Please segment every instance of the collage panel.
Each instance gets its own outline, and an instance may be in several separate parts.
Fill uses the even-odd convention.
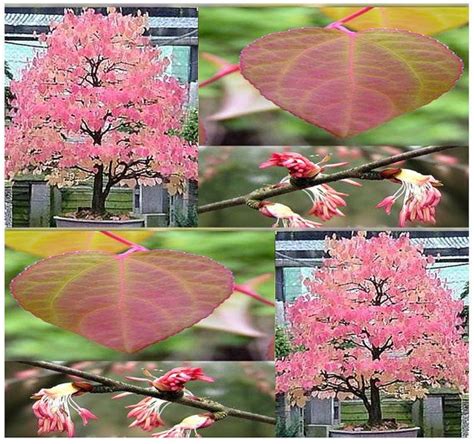
[[[465,144],[468,138],[468,5],[365,5],[346,7],[338,5],[293,5],[214,6],[200,8],[200,95],[201,145],[219,146],[312,145],[338,145],[343,141],[351,145],[414,145]]]
[[[245,147],[200,147],[199,227],[279,227],[296,228],[425,226],[448,227],[463,227],[468,225],[468,146],[403,147],[393,146]]]
[[[274,236],[272,232],[198,231],[103,231],[9,230],[6,234],[6,282],[8,290],[6,301],[6,356],[7,360],[26,359],[71,360],[148,360],[264,361],[273,359],[272,341],[274,328]]]
[[[31,413],[31,395],[37,408],[54,409],[54,395],[57,403],[70,412],[71,424],[64,418],[54,427],[43,426],[42,434],[52,432],[54,436],[61,436],[65,433],[79,437],[203,437],[274,437],[274,427],[268,423],[274,413],[274,367],[272,362],[204,362],[154,361],[71,361],[66,364],[43,362],[43,367],[14,362],[6,362],[6,437],[34,437],[37,433],[36,419]],[[152,397],[158,391],[148,381],[164,387],[175,374],[187,372],[191,379],[186,386],[187,396],[179,400],[168,395],[172,402]],[[218,411],[218,406],[238,406],[238,409],[230,409],[227,417]],[[137,381],[134,385],[138,393],[128,392],[131,379]],[[196,410],[203,405],[215,410],[207,412]],[[75,393],[75,398],[67,397],[68,393]],[[110,386],[110,380],[115,381],[115,386]],[[80,376],[80,381],[72,374]],[[114,415],[110,414],[112,405]]]
[[[418,230],[366,231],[346,230],[328,231],[279,231],[276,237],[276,344],[277,436],[351,438],[376,437],[467,437],[469,420],[468,398],[469,234],[467,229],[445,230]]]
[[[103,6],[93,8],[66,4],[62,6],[7,6],[5,10],[5,68],[7,83],[5,109],[7,118],[5,131],[7,227],[122,228],[196,226],[198,115],[197,80],[198,12],[196,6],[187,8],[154,6],[116,8]]]

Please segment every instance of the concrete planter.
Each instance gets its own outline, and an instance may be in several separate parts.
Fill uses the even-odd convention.
[[[329,431],[329,437],[332,438],[399,438],[413,438],[417,437],[420,427],[412,427],[414,428],[401,429],[397,430],[375,431],[366,431],[332,430]]]
[[[134,219],[122,221],[97,220],[77,219],[58,216],[54,216],[55,221],[58,228],[77,228],[84,229],[91,228],[104,229],[127,228],[137,228],[144,227],[144,219]]]

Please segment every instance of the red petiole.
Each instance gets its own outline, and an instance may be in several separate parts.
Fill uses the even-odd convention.
[[[130,247],[136,251],[140,251],[147,250],[146,248],[140,245],[130,241],[112,232],[108,231],[100,231],[100,233],[109,237],[121,243]]]
[[[365,7],[351,14],[350,15],[330,24],[325,28],[327,28],[331,29],[332,28],[336,28],[340,25],[344,24],[368,12],[373,9],[375,8],[373,7]]]
[[[240,70],[240,66],[237,64],[230,64],[226,66],[225,66],[221,69],[214,75],[208,79],[200,83],[199,86],[201,88],[206,86],[226,76],[235,72],[237,72]]]
[[[275,303],[266,299],[260,295],[255,292],[251,289],[244,285],[240,285],[236,284],[234,286],[234,291],[237,292],[244,294],[264,304],[271,306],[275,306]]]

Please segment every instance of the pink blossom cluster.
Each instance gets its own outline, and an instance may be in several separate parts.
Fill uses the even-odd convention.
[[[183,390],[186,383],[197,380],[213,383],[214,379],[204,374],[203,370],[201,368],[187,367],[179,367],[171,370],[153,381],[153,386],[164,391],[179,391]]]
[[[155,377],[146,369],[143,373],[149,378],[127,377],[127,379],[146,382],[150,385],[161,391],[183,391],[186,383],[197,380],[211,383],[215,381],[213,378],[206,375],[201,368],[193,367],[177,367],[167,372],[163,375],[157,378]]]
[[[404,196],[399,218],[399,225],[403,227],[408,222],[436,223],[435,214],[437,206],[441,199],[441,194],[437,188],[443,184],[430,175],[423,175],[413,170],[396,168],[390,168],[380,172],[381,176],[401,185],[398,191],[393,195],[387,197],[377,204],[377,208],[384,208],[389,215],[393,205],[400,197]],[[346,162],[321,166],[319,164],[328,161],[327,155],[318,165],[298,153],[285,151],[273,153],[267,161],[261,164],[260,168],[278,166],[287,168],[290,176],[282,179],[280,183],[288,183],[293,178],[314,178],[327,168],[346,165]],[[323,221],[327,221],[336,216],[345,216],[340,208],[347,206],[345,199],[348,195],[338,191],[325,182],[317,185],[301,189],[311,198],[312,204],[309,214],[317,217]],[[276,227],[281,220],[284,227],[299,228],[313,228],[320,225],[302,217],[286,206],[265,201],[259,208],[261,214],[277,219]],[[357,182],[347,178],[340,180],[355,186],[362,186]]]
[[[292,152],[274,152],[268,160],[260,165],[260,168],[266,168],[276,166],[287,168],[290,175],[294,178],[312,178],[319,174],[324,168],[306,158],[306,157],[298,153]]]
[[[66,432],[69,437],[74,436],[75,431],[75,427],[71,417],[71,409],[77,412],[86,426],[90,419],[98,419],[95,415],[87,409],[79,406],[71,397],[79,395],[84,392],[73,383],[64,383],[51,388],[42,389],[31,397],[37,401],[33,404],[33,411],[38,421],[38,434],[42,434],[54,432]]]
[[[386,171],[386,175],[396,183],[401,183],[401,186],[395,194],[387,197],[380,202],[377,206],[379,208],[384,208],[387,214],[390,214],[393,205],[397,199],[404,195],[402,207],[399,216],[399,225],[403,227],[408,222],[414,222],[418,220],[427,223],[436,223],[435,215],[436,207],[439,203],[441,199],[441,193],[436,187],[443,185],[431,175],[423,175],[415,171],[406,169],[390,169]]]
[[[201,437],[197,432],[198,429],[206,428],[209,427],[215,423],[214,415],[212,413],[203,414],[193,415],[183,419],[180,423],[175,425],[169,429],[165,431],[156,433],[151,436],[162,438],[190,438],[193,432],[195,437]]]
[[[127,408],[131,409],[127,416],[129,418],[133,418],[134,420],[128,427],[138,427],[146,431],[150,431],[165,424],[160,415],[169,402],[157,398],[149,397],[145,397],[137,403],[132,405],[127,406]]]
[[[334,188],[327,184],[322,184],[317,186],[308,188],[305,191],[309,193],[313,203],[313,205],[309,212],[309,214],[319,217],[322,221],[327,221],[336,216],[345,216],[339,208],[347,205],[344,199],[348,194],[336,191]]]

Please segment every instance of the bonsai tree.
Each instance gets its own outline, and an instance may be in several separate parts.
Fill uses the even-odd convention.
[[[453,300],[451,292],[435,271],[428,269],[435,259],[423,255],[421,247],[414,245],[406,233],[395,239],[386,233],[367,239],[363,233],[348,239],[326,239],[327,255],[323,263],[305,283],[308,293],[299,298],[287,310],[293,352],[277,362],[277,391],[288,393],[292,400],[302,406],[312,396],[320,397],[359,398],[367,410],[369,427],[377,427],[383,422],[380,396],[384,393],[412,399],[423,397],[430,387],[447,386],[464,392],[467,384],[468,348],[461,336],[462,332],[460,313],[463,307],[463,302]]]
[[[51,25],[51,34],[38,36],[46,45],[46,49],[38,53],[23,72],[20,80],[11,82],[11,91],[15,97],[12,101],[12,124],[6,129],[6,169],[9,176],[24,172],[45,174],[50,184],[64,186],[93,178],[92,212],[98,215],[104,215],[106,200],[113,186],[138,184],[149,185],[165,182],[175,190],[180,188],[186,179],[197,179],[197,147],[181,136],[185,113],[186,88],[164,72],[170,62],[160,56],[160,50],[151,46],[149,37],[143,36],[147,26],[147,15],[125,16],[111,9],[107,16],[90,9],[85,10],[82,15],[75,15],[73,11],[67,9],[62,22]]]

